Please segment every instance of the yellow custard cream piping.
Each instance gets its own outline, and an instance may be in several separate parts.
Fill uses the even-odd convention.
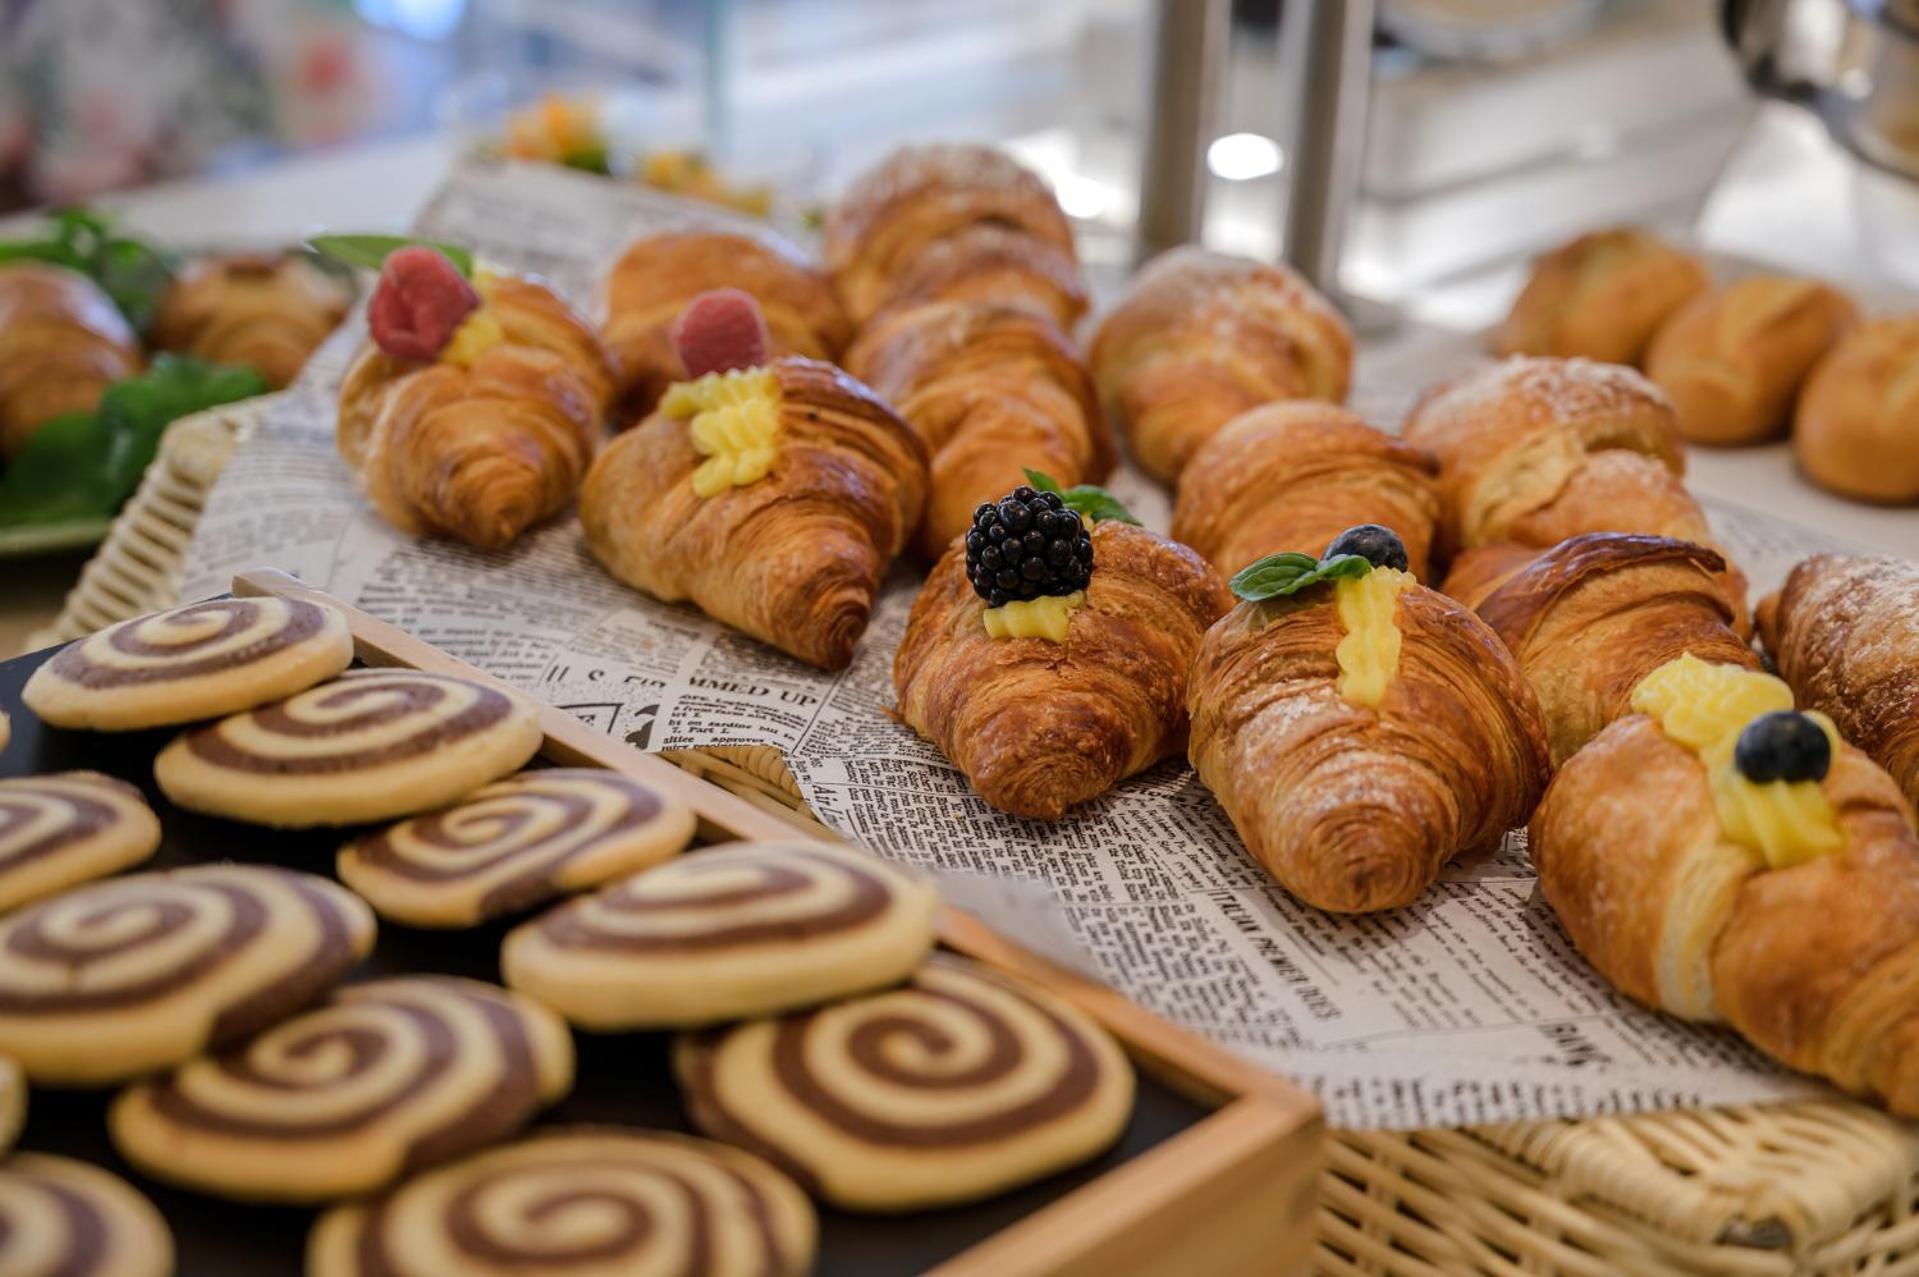
[[[1335,604],[1345,635],[1334,650],[1340,671],[1338,692],[1350,704],[1378,707],[1397,671],[1402,637],[1395,620],[1397,596],[1413,580],[1409,574],[1394,569],[1376,568],[1359,577],[1338,580],[1335,585]]]
[[[988,635],[994,639],[1017,638],[1044,638],[1060,644],[1066,640],[1071,616],[1086,600],[1083,589],[1064,596],[1044,596],[1031,600],[1017,600],[982,612],[982,619]]]
[[[491,303],[492,288],[499,276],[491,270],[481,269],[476,272],[473,283],[482,300],[481,306],[466,317],[456,329],[439,356],[439,361],[462,367],[470,367],[476,359],[488,349],[505,339],[504,330]]]
[[[1840,850],[1846,841],[1819,781],[1755,783],[1740,773],[1733,759],[1738,739],[1748,724],[1761,714],[1793,709],[1792,693],[1783,680],[1736,666],[1709,663],[1687,654],[1652,671],[1632,693],[1631,708],[1654,718],[1668,738],[1694,751],[1707,769],[1718,823],[1726,838],[1759,853],[1772,868],[1782,868]],[[1836,759],[1841,741],[1832,722],[1820,713],[1806,714],[1828,735]]]
[[[690,421],[689,434],[694,450],[705,459],[695,470],[691,479],[695,493],[704,499],[714,496],[728,488],[748,485],[766,476],[777,458],[781,432],[781,403],[777,378],[770,368],[752,368],[710,373],[692,382],[673,383],[662,400],[661,411],[670,418]]]

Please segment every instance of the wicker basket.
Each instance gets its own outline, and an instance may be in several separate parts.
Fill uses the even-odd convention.
[[[1861,1104],[1836,1099],[1578,1121],[1538,1121],[1454,1130],[1336,1133],[1322,1184],[1317,1268],[1327,1274],[1432,1277],[1464,1273],[1602,1275],[1627,1273],[1919,1275],[1919,1131]],[[32,647],[52,644],[177,601],[186,550],[211,484],[266,405],[259,399],[183,420],[169,430],[153,468],[71,593],[55,625],[35,636]],[[817,835],[828,830],[811,814],[779,751],[764,746],[665,752],[664,757]]]

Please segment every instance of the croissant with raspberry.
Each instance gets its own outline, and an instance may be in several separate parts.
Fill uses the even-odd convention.
[[[371,338],[350,365],[341,388],[337,441],[340,451],[381,516],[405,532],[446,534],[481,549],[500,549],[571,502],[595,448],[613,387],[611,371],[594,330],[545,285],[528,278],[486,273],[469,283],[443,254],[415,245],[388,256],[368,310]]]
[[[38,261],[19,261],[0,266],[0,460],[17,456],[40,427],[63,414],[93,411],[109,384],[140,371],[142,360],[134,332],[111,299],[90,278],[75,271]]]
[[[291,384],[312,353],[343,320],[352,300],[342,282],[302,256],[288,253],[212,255],[194,260],[173,281],[156,307],[150,337],[155,348],[196,356],[214,363],[254,367],[274,389]]]

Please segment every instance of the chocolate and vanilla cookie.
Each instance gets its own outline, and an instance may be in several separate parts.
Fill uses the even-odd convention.
[[[574,1059],[571,1034],[554,1012],[496,986],[453,977],[415,976],[347,986],[326,1005],[281,1023],[231,1052],[192,1060],[163,1077],[134,1085],[117,1098],[108,1118],[113,1141],[129,1162],[149,1175],[236,1200],[314,1203],[372,1191],[408,1174],[509,1137],[572,1088]]]
[[[300,600],[267,597],[212,600],[128,620],[72,642],[35,670],[22,692],[23,702],[48,723],[62,727],[114,731],[180,724],[229,714],[288,696],[340,673],[352,662],[353,642],[346,621],[336,609]]]
[[[12,1148],[24,1124],[27,1101],[27,1086],[24,1070],[12,1060],[0,1055],[0,1155]]]
[[[0,911],[6,911],[74,885],[110,874],[149,858],[159,845],[161,830],[157,819],[135,787],[95,772],[81,771],[0,781]]]
[[[999,1193],[1088,1160],[1115,1142],[1129,1121],[1135,1093],[1133,1072],[1120,1047],[1104,1030],[1073,1008],[964,959],[937,956],[922,966],[907,986],[792,1015],[681,1037],[674,1062],[693,1120],[702,1131],[767,1157],[827,1202],[856,1211],[900,1211],[969,1201]]]
[[[160,1213],[146,1198],[120,1178],[89,1163],[68,1157],[22,1152],[0,1161],[0,1274],[21,1277],[166,1277],[174,1272],[174,1241]]]
[[[937,896],[931,888],[871,856],[817,844],[738,843],[692,853],[587,897],[563,904],[514,930],[503,945],[502,970],[508,984],[555,1008],[581,1027],[606,1030],[707,1024],[794,1008],[899,982],[913,970],[933,945]]]
[[[599,885],[658,864],[683,850],[694,833],[696,818],[684,802],[656,787],[608,770],[556,768],[526,772],[485,787],[451,807],[404,821],[344,847],[337,860],[339,877],[389,919],[422,927],[466,927]]]
[[[128,876],[77,888],[0,918],[0,1052],[18,1061],[35,1083],[84,1086],[117,1083],[237,1043],[320,1000],[372,947],[376,927],[370,910],[351,893],[323,877],[262,866],[223,864]]]
[[[720,1144],[674,1133],[610,1127],[556,1128],[421,1174],[371,1202],[340,1207],[322,1216],[308,1239],[307,1277],[504,1277],[510,1274],[566,1274],[570,1277],[802,1277],[812,1266],[818,1226],[811,1204],[793,1183],[760,1159]]]
[[[523,765],[543,743],[536,708],[520,695],[469,679],[403,669],[355,670],[297,695],[187,731],[159,753],[154,772],[163,792],[177,804],[201,812],[280,827],[350,824],[388,819],[440,807]]]

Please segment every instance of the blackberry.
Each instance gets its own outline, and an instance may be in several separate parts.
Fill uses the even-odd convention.
[[[1409,566],[1409,557],[1401,538],[1389,529],[1377,524],[1362,524],[1349,529],[1342,533],[1328,545],[1322,558],[1328,559],[1345,554],[1357,555],[1366,559],[1375,567],[1405,571]]]
[[[999,501],[983,503],[974,511],[973,522],[965,538],[967,575],[976,593],[992,607],[1043,596],[1064,596],[1087,587],[1093,564],[1093,547],[1086,529],[1058,494],[1021,486]]]
[[[1820,726],[1804,714],[1794,711],[1777,711],[1758,716],[1745,728],[1736,742],[1734,760],[1738,771],[1752,782],[1823,780],[1831,766],[1831,743]]]

